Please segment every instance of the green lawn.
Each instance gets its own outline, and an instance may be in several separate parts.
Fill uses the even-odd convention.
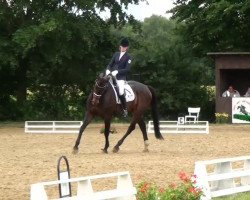
[[[250,200],[250,192],[246,192],[248,193],[242,193],[228,196],[222,197],[214,198],[214,200]]]

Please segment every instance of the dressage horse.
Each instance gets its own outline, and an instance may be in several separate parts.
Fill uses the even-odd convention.
[[[96,115],[103,118],[105,125],[105,129],[104,133],[105,137],[105,145],[103,149],[102,149],[104,153],[108,153],[110,128],[111,120],[114,115],[121,114],[121,105],[117,104],[115,92],[110,82],[110,79],[116,80],[110,75],[100,74],[97,78],[94,85],[93,89],[88,98],[87,103],[87,107],[85,115],[82,126],[80,128],[78,136],[73,149],[73,153],[77,153],[81,138],[82,134],[87,126]],[[143,119],[143,113],[151,107],[152,114],[154,126],[155,136],[158,139],[162,140],[164,139],[160,132],[159,127],[159,122],[157,108],[156,95],[154,89],[151,87],[135,81],[128,81],[128,83],[131,87],[135,94],[135,99],[132,101],[127,103],[128,111],[132,113],[132,119],[129,127],[127,131],[124,136],[120,139],[113,149],[114,153],[118,152],[120,147],[128,135],[134,130],[137,122],[142,132],[144,141],[144,151],[147,152],[149,143],[146,129],[146,125]]]

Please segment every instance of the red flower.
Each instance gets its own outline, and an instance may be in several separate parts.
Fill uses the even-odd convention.
[[[141,188],[140,190],[142,193],[146,193],[149,188],[150,188],[150,184],[146,182],[145,182]]]
[[[191,193],[196,194],[197,193],[195,188],[193,187],[191,187],[191,189],[190,187],[188,191]]]
[[[190,181],[190,177],[184,172],[182,170],[179,174],[179,178],[185,182],[189,182]]]
[[[168,186],[171,188],[175,189],[176,188],[176,184],[174,183],[172,183]]]
[[[164,188],[160,188],[159,191],[160,193],[164,193],[165,191],[165,189]]]
[[[190,187],[188,191],[193,194],[197,196],[198,194],[199,196],[199,192],[200,194],[202,190],[198,188],[192,187],[191,188]]]

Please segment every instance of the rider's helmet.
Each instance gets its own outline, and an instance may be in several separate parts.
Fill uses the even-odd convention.
[[[124,47],[128,47],[129,45],[129,40],[127,38],[123,38],[120,42],[120,46]]]

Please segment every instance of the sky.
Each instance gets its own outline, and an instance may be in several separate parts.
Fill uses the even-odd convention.
[[[146,2],[142,2],[138,5],[130,5],[128,8],[127,13],[131,14],[138,20],[143,21],[144,19],[153,15],[160,15],[168,18],[172,15],[170,14],[166,14],[166,11],[169,10],[174,7],[173,2],[173,0],[147,0],[148,2],[148,6]]]
[[[159,15],[168,18],[172,15],[170,14],[166,14],[166,11],[169,10],[174,7],[173,2],[173,0],[147,0],[148,4],[145,2],[140,2],[139,5],[129,5],[127,11],[126,9],[126,13],[131,14],[138,20],[143,21],[144,19],[153,15]],[[108,18],[109,16],[108,12],[104,12],[100,15],[104,18]]]

